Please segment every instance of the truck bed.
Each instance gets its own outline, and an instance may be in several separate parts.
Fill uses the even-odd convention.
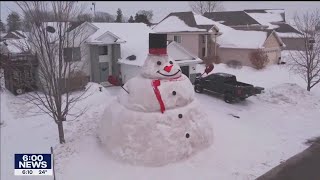
[[[238,86],[239,88],[239,86],[244,87],[253,87],[253,85],[244,83],[243,82],[235,81],[228,81],[224,83],[234,86]]]

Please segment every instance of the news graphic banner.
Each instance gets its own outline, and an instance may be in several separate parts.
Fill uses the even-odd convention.
[[[15,164],[14,175],[26,175],[30,176],[35,175],[53,175],[52,162],[52,155],[50,154],[15,154]]]

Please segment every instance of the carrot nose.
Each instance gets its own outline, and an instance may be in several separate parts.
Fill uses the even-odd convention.
[[[173,66],[174,65],[169,65],[171,66],[166,66],[164,67],[164,71],[169,72],[170,72]]]

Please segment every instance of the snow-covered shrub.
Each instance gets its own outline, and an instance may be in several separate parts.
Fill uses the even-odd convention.
[[[269,63],[269,59],[266,53],[260,49],[257,50],[250,53],[250,60],[252,64],[253,64],[256,69],[262,69]]]
[[[228,67],[237,69],[241,69],[242,67],[242,63],[239,61],[235,60],[231,60],[226,63]]]
[[[220,56],[216,55],[213,59],[214,63],[216,64],[220,64],[221,63],[221,59]]]

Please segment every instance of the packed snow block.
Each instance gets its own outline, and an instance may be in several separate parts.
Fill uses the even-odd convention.
[[[168,110],[163,114],[158,112],[141,112],[128,109],[115,100],[105,111],[103,117],[107,117],[102,122],[100,129],[100,137],[105,149],[117,159],[136,165],[155,166],[160,166],[181,160],[186,159],[195,153],[210,146],[213,140],[213,132],[211,127],[207,120],[207,116],[199,108],[198,102],[194,101],[186,106],[174,109]]]
[[[149,166],[159,166],[185,159],[211,145],[213,141],[213,130],[207,120],[207,116],[195,99],[194,94],[193,86],[190,81],[181,71],[179,65],[166,54],[166,36],[162,35],[150,35],[151,41],[160,37],[161,41],[151,42],[148,48],[152,48],[141,70],[140,74],[130,80],[123,86],[126,91],[122,91],[105,110],[101,120],[99,136],[104,149],[117,159],[133,164]]]

